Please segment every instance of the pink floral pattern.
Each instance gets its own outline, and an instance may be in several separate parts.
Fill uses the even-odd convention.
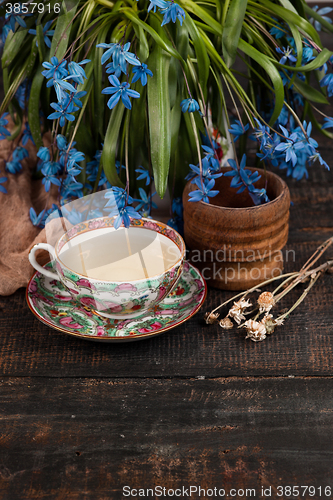
[[[181,276],[177,288],[177,292],[169,295],[150,313],[140,313],[140,309],[137,309],[139,315],[134,318],[123,320],[105,318],[88,310],[90,301],[83,301],[85,305],[79,305],[75,300],[63,300],[63,288],[58,281],[49,280],[39,273],[35,273],[28,286],[27,293],[28,303],[33,313],[42,321],[50,326],[67,333],[85,338],[111,342],[118,341],[133,340],[157,335],[162,332],[178,325],[195,314],[201,306],[206,296],[206,286],[199,272],[193,266],[187,265],[188,271],[184,271]],[[134,304],[132,310],[141,306]],[[198,290],[201,281],[202,287]],[[109,304],[112,308],[115,304]]]

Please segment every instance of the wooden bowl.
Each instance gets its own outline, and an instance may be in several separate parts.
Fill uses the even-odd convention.
[[[267,192],[270,202],[255,207],[247,191],[240,194],[236,194],[237,189],[230,187],[231,178],[223,176],[217,179],[214,188],[219,190],[219,194],[211,200],[209,204],[202,202],[188,202],[189,192],[198,188],[189,181],[185,187],[183,195],[184,213],[184,228],[185,240],[190,250],[190,261],[201,270],[209,286],[227,290],[244,290],[272,277],[282,273],[283,265],[283,259],[281,250],[286,243],[288,238],[290,197],[289,190],[285,182],[274,173],[260,169],[248,168],[253,171],[257,170],[261,175],[261,179],[254,185],[258,188],[264,188],[267,178]],[[231,169],[227,167],[223,167],[222,173]]]

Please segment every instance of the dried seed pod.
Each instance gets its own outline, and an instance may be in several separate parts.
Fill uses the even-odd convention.
[[[219,325],[224,329],[230,329],[234,326],[232,322],[229,318],[228,316],[220,320]]]
[[[210,313],[206,312],[204,316],[204,321],[205,319],[206,324],[213,324],[217,322],[219,315],[219,313]]]
[[[258,298],[259,312],[264,313],[262,312],[268,313],[274,305],[275,301],[274,297],[272,293],[267,291],[262,293],[261,294]]]
[[[242,320],[245,320],[245,316],[242,314],[244,310],[245,309],[252,306],[252,304],[247,300],[242,299],[237,302],[233,302],[235,303],[229,311],[228,316],[232,317],[236,322],[238,324],[240,324]]]
[[[249,338],[255,342],[264,340],[266,337],[266,329],[265,325],[261,322],[258,322],[254,320],[249,320],[245,322],[245,327],[247,331],[247,335],[246,338]]]

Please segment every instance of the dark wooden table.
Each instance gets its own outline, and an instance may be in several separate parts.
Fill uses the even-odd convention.
[[[332,376],[333,354],[333,275],[325,275],[314,290],[286,323],[264,342],[256,343],[244,339],[244,333],[236,329],[226,331],[215,325],[208,327],[202,321],[203,313],[230,296],[229,292],[210,290],[203,309],[186,323],[153,339],[124,344],[100,344],[76,339],[51,329],[39,322],[28,309],[23,288],[11,296],[0,298],[0,500],[56,499],[85,500],[135,498],[134,493],[123,497],[123,487],[148,489],[159,486],[174,490],[175,495],[185,499],[190,486],[210,490],[193,493],[191,498],[223,498],[211,495],[210,489],[224,489],[231,499],[234,490],[243,489],[233,498],[245,498],[247,487],[257,491],[251,498],[264,498],[260,489],[272,487],[272,498],[288,498],[288,490],[279,497],[279,486],[314,486],[316,495],[309,495],[310,489],[298,498],[330,498],[325,486],[333,487],[333,390]],[[285,270],[296,270],[304,263],[319,243],[333,234],[333,173],[325,171],[319,164],[312,167],[309,181],[289,182],[293,203],[291,209],[289,250],[295,250],[296,262],[286,262]],[[321,154],[331,164],[332,150],[328,140],[321,139]],[[152,497],[147,491],[141,498],[172,498],[172,491],[162,497],[157,489]],[[286,305],[296,298],[298,290],[286,301]]]

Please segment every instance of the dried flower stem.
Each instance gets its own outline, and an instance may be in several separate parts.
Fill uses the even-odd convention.
[[[222,324],[226,319],[231,318],[239,325],[238,328],[246,327],[247,331],[247,337],[254,341],[260,341],[266,339],[266,334],[271,334],[274,330],[275,326],[282,324],[284,319],[301,304],[313,286],[322,274],[329,270],[333,270],[333,258],[314,268],[312,267],[324,253],[333,244],[333,236],[321,244],[298,272],[289,273],[282,275],[276,276],[232,297],[217,307],[210,313],[206,313],[205,317],[207,323],[212,323],[209,319],[217,316],[216,311],[232,301],[239,299],[233,306],[226,317],[219,324],[224,328],[231,326]],[[304,282],[310,277],[310,283],[289,310],[274,319],[270,311],[280,300],[299,284]],[[251,306],[250,302],[244,300],[247,295],[252,292],[259,291],[258,288],[284,278],[282,282],[273,292],[263,291],[257,301],[258,306],[250,311],[244,312],[245,308]],[[250,319],[241,324],[241,320],[254,313],[257,313]],[[259,321],[259,316],[265,312],[263,319]]]
[[[250,289],[240,293],[232,297],[214,309],[210,314],[211,314],[230,302],[233,301],[239,297],[243,296],[244,297],[248,294],[257,290],[259,285],[256,285]],[[262,286],[268,284],[272,282],[280,279],[284,277],[293,277],[298,275],[300,273],[296,272],[292,272],[294,273],[288,273],[274,277],[259,284]]]

